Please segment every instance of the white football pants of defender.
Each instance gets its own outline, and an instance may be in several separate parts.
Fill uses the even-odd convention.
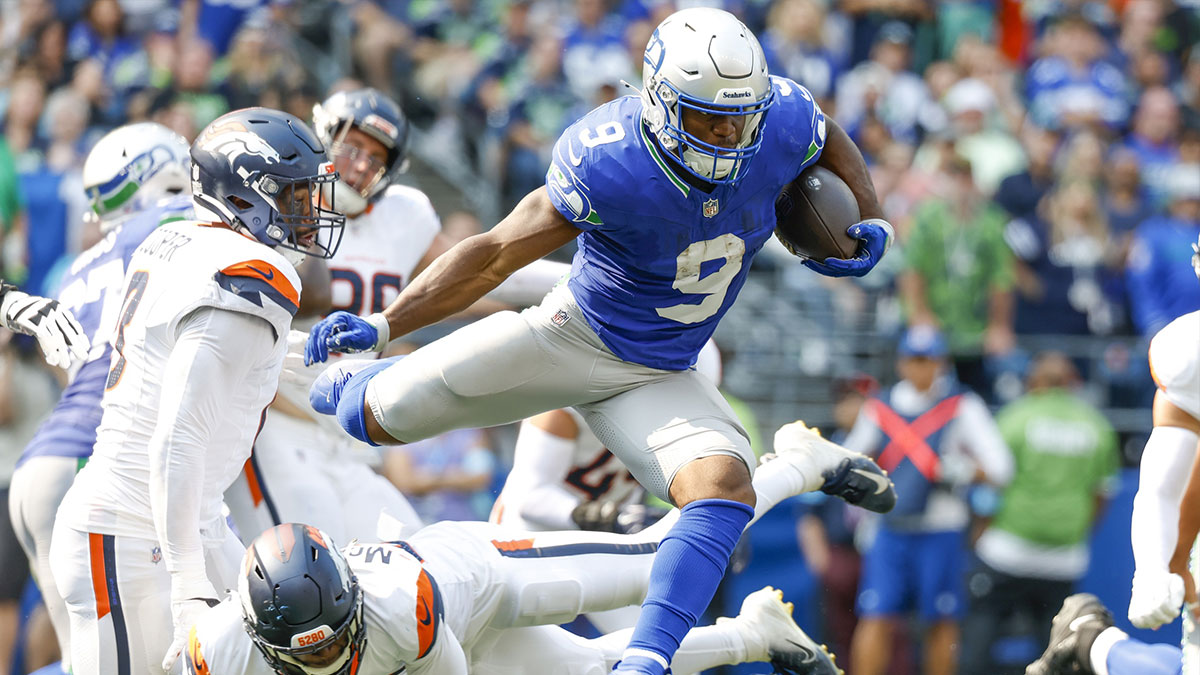
[[[54,529],[51,564],[57,586],[68,610],[71,634],[71,662],[73,675],[163,675],[162,660],[173,641],[173,622],[171,608],[171,577],[162,558],[157,540],[83,532],[58,522]],[[244,548],[232,530],[224,525],[223,532],[205,537],[205,567],[208,577],[221,597],[236,586]]]
[[[381,426],[396,439],[411,443],[455,428],[492,426],[519,420],[550,409],[573,406],[582,413],[595,434],[648,491],[665,500],[674,474],[689,461],[710,455],[729,455],[741,459],[752,473],[756,461],[745,430],[712,382],[694,370],[666,371],[623,361],[606,348],[588,323],[565,284],[552,291],[540,305],[517,313],[503,311],[471,324],[425,346],[376,375],[367,386],[366,400]]]
[[[589,532],[523,532],[488,523],[444,522],[428,526],[408,541],[440,588],[449,626],[461,642],[473,675],[515,675],[533,672],[561,675],[598,675],[609,672],[628,644],[631,628],[593,640],[581,638],[553,625],[571,620],[578,614],[639,604],[645,595],[658,542],[677,518],[672,516],[639,534],[625,535]],[[749,645],[731,623],[690,630],[672,664],[673,672],[690,673],[749,660]],[[419,661],[407,670],[415,675],[424,675],[426,668]]]
[[[70,624],[65,602],[57,589],[50,563],[50,547],[57,510],[79,469],[88,458],[49,456],[36,456],[28,459],[13,473],[9,496],[9,508],[14,531],[29,561],[57,638],[60,649],[63,671],[70,672]]]
[[[407,536],[422,527],[422,522],[407,500],[392,483],[361,461],[335,449],[349,439],[343,436],[335,436],[318,424],[270,409],[242,473],[224,493],[226,503],[243,542],[247,544],[267,529],[289,521],[310,524],[325,532],[337,544],[344,545],[357,538],[365,541],[394,538],[394,529],[382,538],[379,529],[383,514],[403,524],[403,534]]]

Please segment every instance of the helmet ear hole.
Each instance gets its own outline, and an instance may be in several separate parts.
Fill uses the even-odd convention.
[[[239,210],[243,211],[254,208],[252,204],[248,201],[237,196],[232,195],[227,197],[228,201]]]

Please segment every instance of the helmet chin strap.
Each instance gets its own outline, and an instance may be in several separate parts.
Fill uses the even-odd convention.
[[[325,201],[336,205],[337,210],[352,218],[360,215],[368,208],[369,200],[343,180],[339,180],[335,183],[324,183],[321,187]]]

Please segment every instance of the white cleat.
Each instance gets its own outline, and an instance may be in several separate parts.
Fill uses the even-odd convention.
[[[851,451],[822,437],[818,430],[807,427],[801,420],[782,426],[774,436],[774,453],[763,456],[761,462],[788,461],[802,471],[818,471],[824,480],[819,490],[828,494],[840,497],[849,503],[879,513],[886,513],[896,505],[896,495],[894,486],[884,470],[868,457]]]
[[[777,675],[845,675],[836,665],[834,656],[822,645],[818,644],[796,625],[792,617],[793,603],[783,601],[781,591],[769,586],[749,594],[743,601],[739,615],[734,619],[720,618],[717,623],[736,622],[742,630],[751,657],[769,661]]]

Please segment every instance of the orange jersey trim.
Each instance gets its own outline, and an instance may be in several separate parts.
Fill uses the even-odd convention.
[[[417,580],[416,615],[418,642],[418,659],[426,656],[435,643],[437,629],[436,618],[437,603],[432,583],[426,571],[422,569]]]
[[[299,305],[299,293],[285,275],[273,265],[264,261],[256,259],[242,262],[231,265],[221,270],[224,275],[246,277],[264,281],[295,305]]]
[[[93,589],[96,602],[97,620],[101,619],[110,613],[111,608],[107,585],[106,574],[103,551],[103,535],[89,532],[89,555]]]

